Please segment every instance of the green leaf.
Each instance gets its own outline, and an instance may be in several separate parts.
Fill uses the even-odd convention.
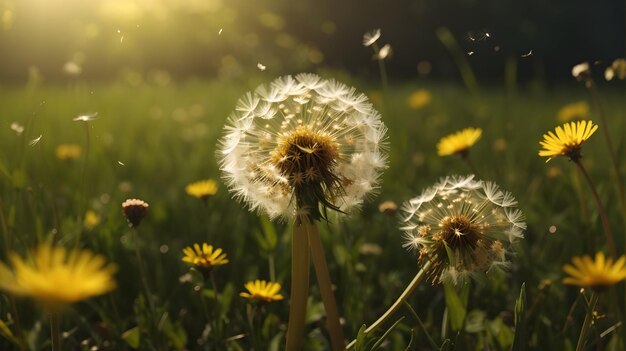
[[[364,323],[359,330],[357,334],[355,346],[355,351],[362,351],[365,343],[366,337],[365,329],[366,331],[366,326]]]
[[[526,313],[525,308],[526,300],[525,287],[525,283],[523,283],[520,290],[520,293],[515,305],[515,334],[512,349],[512,351],[522,351],[526,349],[527,336],[526,325]]]
[[[136,349],[139,347],[140,341],[140,331],[138,327],[134,327],[126,331],[122,334],[122,338],[131,348]]]
[[[272,251],[276,248],[278,239],[276,229],[273,222],[266,216],[261,216],[260,219],[262,228],[265,238],[267,245],[267,250]]]
[[[405,307],[407,307],[420,326],[426,336],[431,348],[434,350],[438,349],[438,347],[434,340],[428,332],[428,331],[425,325],[411,305],[405,301],[403,301]],[[413,334],[412,332],[411,341],[413,338]],[[410,342],[409,345],[410,347]]]
[[[445,282],[444,287],[444,294],[449,317],[450,321],[450,325],[453,331],[460,331],[463,326],[467,311],[466,312],[466,307],[461,298],[455,289],[454,285]]]
[[[187,343],[187,336],[184,328],[179,323],[173,324],[168,317],[163,324],[162,329],[168,340],[173,347],[173,348],[178,350],[184,348]]]

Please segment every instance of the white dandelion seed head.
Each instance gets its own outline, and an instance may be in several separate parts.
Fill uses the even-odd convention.
[[[366,96],[337,81],[324,79],[314,74],[304,73],[299,75],[281,77],[266,85],[261,85],[253,92],[246,93],[237,103],[224,128],[225,133],[218,143],[218,161],[227,185],[235,198],[247,204],[250,209],[265,213],[273,218],[291,219],[303,210],[296,200],[301,185],[315,184],[316,196],[325,193],[319,205],[345,213],[361,205],[366,195],[371,194],[378,188],[381,172],[386,167],[385,138],[386,128]],[[328,169],[319,169],[307,166],[308,158],[321,159],[310,161],[326,165]],[[319,209],[311,208],[314,213]]]
[[[526,225],[522,211],[516,208],[517,202],[511,194],[502,190],[494,183],[474,179],[473,175],[444,177],[431,187],[426,189],[418,196],[405,202],[402,208],[401,229],[404,233],[404,247],[417,251],[421,263],[432,261],[429,278],[433,283],[448,281],[457,282],[476,275],[488,272],[493,269],[500,269],[509,266],[506,257],[509,245],[516,240],[522,238]]]
[[[392,48],[390,44],[385,44],[384,46],[379,49],[375,56],[375,59],[380,60],[384,60],[390,57],[392,53]]]
[[[363,35],[363,45],[366,47],[373,45],[380,37],[381,35],[381,29],[379,28],[371,31],[367,32]]]

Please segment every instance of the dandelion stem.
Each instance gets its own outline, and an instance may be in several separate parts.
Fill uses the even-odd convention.
[[[152,324],[151,328],[156,335],[158,335],[157,330],[158,328],[157,323],[157,317],[156,310],[151,291],[148,282],[146,273],[143,265],[143,261],[140,250],[139,245],[139,237],[137,228],[134,228],[133,231],[135,246],[135,251],[137,263],[143,286],[144,290],[144,293],[150,309]]]
[[[291,291],[289,319],[286,340],[286,351],[298,351],[302,349],[302,343],[304,336],[304,330],[306,319],[307,302],[309,290],[309,253],[308,240],[306,230],[304,223],[307,219],[297,218],[294,224],[292,239],[292,256],[291,279]]]
[[[410,296],[413,291],[426,277],[426,275],[430,269],[432,262],[428,260],[405,289],[400,296],[388,310],[363,332],[366,334],[366,335],[376,330],[384,323],[402,306],[404,301]],[[346,350],[353,348],[356,343],[356,340],[353,340],[346,348]]]
[[[388,79],[386,69],[386,67],[384,63],[384,59],[381,59],[378,55],[380,49],[376,43],[373,43],[372,47],[374,51],[375,56],[378,62],[380,76],[383,89],[384,93],[388,91]]]
[[[591,189],[598,211],[603,227],[606,236],[607,244],[611,253],[612,257],[615,259],[617,256],[616,249],[612,233],[606,212],[601,202],[600,198],[598,194],[595,186],[590,176],[584,167],[579,159],[573,161],[587,181]]]
[[[52,312],[50,318],[51,335],[52,351],[61,351],[61,343],[60,322],[60,318],[58,312]]]
[[[589,328],[593,319],[593,312],[597,303],[599,295],[594,291],[592,294],[590,301],[587,307],[587,312],[582,326],[577,345],[576,351],[581,351],[583,350]]]
[[[615,149],[611,138],[609,132],[605,114],[595,83],[592,78],[588,78],[585,85],[590,93],[591,97],[595,104],[602,122],[601,125],[610,154],[616,178],[616,183],[621,204],[625,215],[626,215],[626,199],[623,186],[621,174],[619,168],[619,163]]]
[[[329,273],[328,267],[318,229],[315,223],[306,220],[303,224],[308,232],[309,243],[311,250],[311,254],[318,283],[324,306],[326,313],[326,317],[333,350],[338,351],[343,350],[345,346],[345,340],[342,328],[340,322],[338,310],[332,289],[332,284]]]

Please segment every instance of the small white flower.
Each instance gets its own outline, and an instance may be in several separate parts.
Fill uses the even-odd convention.
[[[379,29],[375,29],[369,32],[368,32],[363,35],[363,45],[366,47],[370,46],[373,44],[380,38],[381,34],[381,30]]]
[[[224,135],[218,143],[218,156],[220,167],[227,184],[234,196],[247,204],[251,210],[259,210],[273,217],[290,218],[305,211],[315,219],[326,216],[326,209],[344,212],[360,205],[366,195],[377,189],[381,172],[386,166],[386,157],[383,151],[386,129],[378,113],[363,94],[357,93],[354,89],[333,80],[325,80],[314,74],[300,74],[278,78],[270,84],[258,87],[254,92],[245,94],[238,102],[234,112],[229,116]]]

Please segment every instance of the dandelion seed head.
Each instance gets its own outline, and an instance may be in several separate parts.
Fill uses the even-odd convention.
[[[333,80],[326,80],[312,74],[300,74],[296,76],[285,76],[244,95],[237,104],[235,110],[229,117],[224,136],[220,139],[218,147],[218,158],[223,175],[229,188],[235,197],[248,204],[250,209],[264,212],[271,217],[291,218],[300,210],[308,210],[313,217],[324,216],[326,209],[344,212],[361,204],[365,195],[377,188],[381,171],[387,166],[384,151],[386,129],[378,114],[364,95],[352,88]]]
[[[476,180],[472,176],[452,176],[443,178],[433,186],[423,191],[422,194],[406,202],[402,209],[401,228],[404,232],[404,247],[417,251],[421,263],[432,261],[429,278],[433,283],[448,281],[456,282],[507,266],[506,254],[508,245],[523,237],[523,231],[526,227],[523,214],[516,208],[517,202],[509,193],[501,190],[495,183]]]
[[[381,35],[381,29],[375,29],[373,30],[368,32],[363,35],[363,45],[366,47],[373,45],[380,37]]]

